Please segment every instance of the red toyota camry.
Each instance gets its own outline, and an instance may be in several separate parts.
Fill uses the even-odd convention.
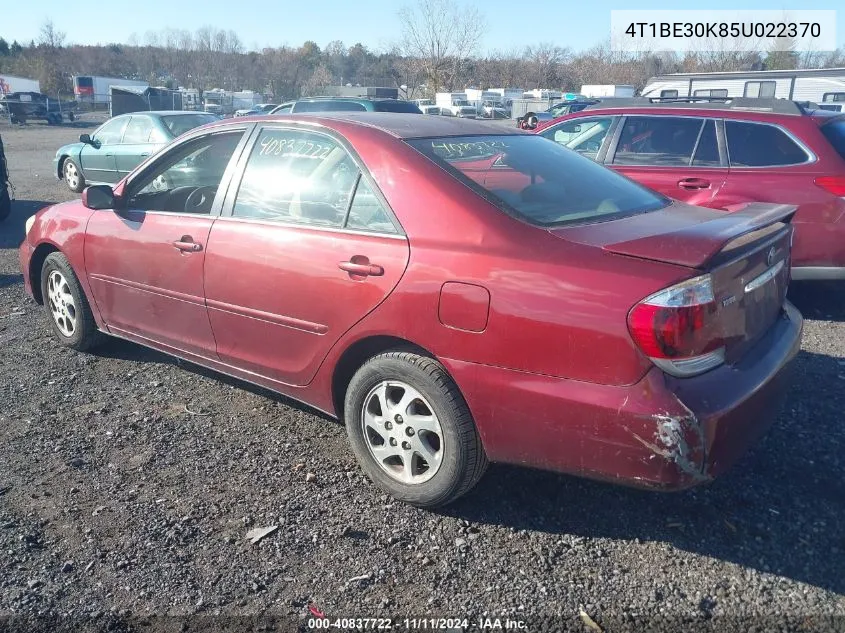
[[[90,186],[78,201],[48,207],[29,219],[19,257],[28,292],[44,305],[57,339],[78,351],[90,348],[107,335],[121,337],[288,395],[344,420],[354,454],[370,478],[397,498],[419,506],[443,505],[471,489],[490,459],[654,488],[678,489],[709,480],[732,464],[776,416],[790,362],[800,347],[802,317],[786,299],[794,207],[753,204],[731,215],[677,203],[540,136],[481,122],[397,114],[341,114],[233,119],[193,130],[141,165],[115,187]]]

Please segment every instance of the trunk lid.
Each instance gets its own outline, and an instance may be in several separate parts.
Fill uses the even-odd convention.
[[[782,312],[790,276],[792,229],[790,222],[796,210],[794,206],[753,203],[731,213],[690,206],[676,202],[663,210],[612,221],[576,227],[555,229],[550,231],[560,238],[597,247],[617,255],[660,262],[691,269],[690,277],[705,273],[711,275],[718,319],[725,343],[725,361],[734,362],[769,329]]]

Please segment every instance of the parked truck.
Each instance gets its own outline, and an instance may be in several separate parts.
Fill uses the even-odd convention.
[[[0,95],[8,94],[16,92],[31,92],[40,93],[40,83],[38,80],[25,78],[4,74],[0,74]]]
[[[471,105],[468,100],[465,92],[446,92],[442,93],[436,93],[435,100],[436,105],[441,107],[441,113],[457,117],[466,118],[477,118],[477,112],[475,106]]]
[[[149,87],[149,83],[144,81],[121,78],[98,76],[80,76],[73,76],[73,88],[75,97],[77,101],[93,104],[100,104],[105,105],[109,103],[110,95],[110,88],[113,86],[122,87],[124,86]]]

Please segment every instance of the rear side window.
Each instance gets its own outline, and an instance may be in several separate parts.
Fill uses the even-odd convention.
[[[619,165],[686,166],[690,164],[704,121],[699,118],[665,117],[637,117],[626,118],[612,163]]]
[[[360,172],[348,153],[329,137],[309,132],[281,129],[264,129],[255,143],[245,168],[233,209],[233,216],[310,225],[341,227]]]
[[[546,138],[575,151],[591,159],[595,160],[607,135],[613,120],[612,117],[597,117],[569,120],[540,133]]]
[[[378,101],[374,103],[374,107],[375,111],[382,112],[409,113],[421,114],[421,109],[414,104],[409,102],[394,100],[389,100],[387,101]]]
[[[721,165],[717,140],[715,121],[706,119],[697,144],[692,162],[692,166],[707,167],[717,167]]]
[[[843,159],[845,159],[845,120],[838,120],[838,121],[822,126],[821,131],[827,139]]]
[[[663,98],[677,98],[679,95],[678,90],[662,90],[660,93],[660,97]]]
[[[825,102],[845,102],[845,92],[827,92],[829,93],[824,93],[822,101]]]
[[[807,153],[788,135],[781,129],[773,125],[732,121],[725,121],[729,159],[732,167],[765,167],[791,165],[806,163],[809,159]]]
[[[327,100],[323,101],[311,101],[297,102],[293,110],[298,113],[307,112],[325,112],[329,111],[333,112],[342,111],[366,111],[365,106],[357,102]]]
[[[122,143],[127,144],[144,144],[148,142],[152,131],[152,122],[147,116],[132,116],[130,121],[125,130]]]

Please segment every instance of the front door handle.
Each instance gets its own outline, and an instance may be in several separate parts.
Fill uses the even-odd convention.
[[[700,178],[686,178],[681,180],[677,183],[679,187],[688,190],[705,189],[710,187],[710,181]]]
[[[142,157],[147,157],[149,156],[149,152],[144,152],[139,155]]]
[[[370,264],[368,258],[364,257],[356,256],[349,261],[339,262],[338,267],[351,275],[372,276],[380,276],[384,274],[384,270],[381,266]]]
[[[177,249],[184,252],[197,252],[202,250],[202,245],[193,241],[192,236],[185,235],[179,240],[173,241],[172,245]]]

